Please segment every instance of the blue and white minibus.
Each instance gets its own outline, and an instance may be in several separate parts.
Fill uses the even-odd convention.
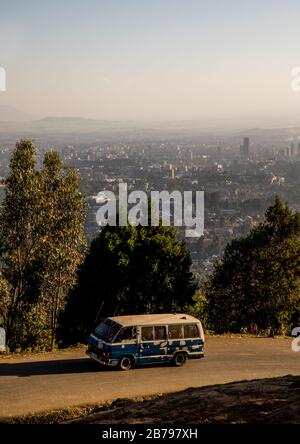
[[[150,314],[148,315],[140,315],[109,317],[99,324],[95,330],[89,337],[89,343],[87,353],[92,359],[102,364],[110,366],[116,366],[122,370],[128,370],[135,365],[148,364],[166,362],[171,362],[176,366],[181,366],[185,363],[187,358],[192,359],[204,357],[204,344],[205,340],[201,322],[194,317],[186,314]]]

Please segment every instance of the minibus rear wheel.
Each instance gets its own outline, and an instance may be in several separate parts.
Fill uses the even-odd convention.
[[[129,370],[132,368],[133,362],[131,358],[132,357],[127,356],[123,356],[120,360],[118,364],[118,367],[119,369],[124,371]]]
[[[184,364],[186,361],[186,354],[182,352],[181,352],[174,354],[173,361],[174,365],[179,367],[180,366],[184,365]]]

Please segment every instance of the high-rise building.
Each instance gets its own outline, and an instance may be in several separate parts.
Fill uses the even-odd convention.
[[[291,157],[292,153],[292,148],[293,147],[289,146],[287,148],[286,146],[285,152],[285,156],[287,157]]]
[[[291,148],[290,146],[291,152],[291,157],[295,157],[297,155],[297,151],[296,146],[294,143],[291,143]]]
[[[240,147],[240,152],[242,159],[249,159],[250,155],[250,141],[249,137],[245,137],[244,136],[243,143]]]

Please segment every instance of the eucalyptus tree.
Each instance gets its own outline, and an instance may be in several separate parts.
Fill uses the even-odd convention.
[[[53,347],[59,311],[63,309],[66,297],[70,288],[75,284],[77,267],[82,260],[85,245],[83,230],[83,224],[85,216],[85,207],[84,198],[79,190],[79,176],[76,170],[63,167],[57,152],[46,152],[42,172],[36,169],[36,149],[30,140],[22,140],[16,144],[10,164],[10,173],[6,181],[6,193],[0,216],[1,263],[0,308],[1,321],[6,329],[8,344],[11,349],[41,346],[49,348]]]

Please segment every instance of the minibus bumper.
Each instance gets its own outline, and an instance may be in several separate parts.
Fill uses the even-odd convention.
[[[107,357],[89,350],[87,350],[86,353],[87,357],[88,356],[95,361],[103,365],[108,366],[116,366],[117,364],[118,363],[111,360]]]

